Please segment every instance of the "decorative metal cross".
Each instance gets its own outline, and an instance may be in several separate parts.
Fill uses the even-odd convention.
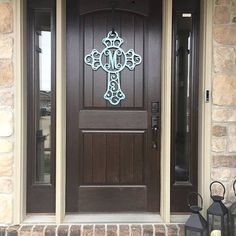
[[[130,70],[134,70],[135,66],[141,63],[142,59],[140,55],[136,54],[132,48],[126,52],[120,47],[123,43],[123,39],[119,37],[118,33],[115,30],[114,32],[110,31],[107,36],[107,37],[102,40],[102,43],[106,46],[104,50],[100,53],[94,48],[91,53],[85,56],[84,60],[86,64],[91,66],[93,70],[98,70],[101,66],[104,71],[108,72],[108,77],[107,90],[104,95],[104,99],[108,100],[113,106],[119,104],[120,100],[125,99],[125,94],[122,92],[120,84],[120,73],[126,66]]]

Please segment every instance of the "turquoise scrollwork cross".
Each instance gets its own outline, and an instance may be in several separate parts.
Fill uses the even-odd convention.
[[[140,55],[136,54],[132,48],[126,52],[120,47],[123,43],[123,39],[119,37],[118,33],[116,31],[112,32],[112,31],[108,33],[107,37],[102,40],[102,43],[106,46],[104,50],[100,53],[94,48],[91,53],[85,56],[85,63],[91,66],[93,70],[97,70],[101,67],[105,71],[108,73],[108,77],[107,90],[104,95],[104,99],[108,100],[112,105],[117,105],[123,99],[125,99],[125,95],[121,89],[120,80],[120,73],[126,66],[130,70],[134,70],[135,66],[141,63],[142,59]]]

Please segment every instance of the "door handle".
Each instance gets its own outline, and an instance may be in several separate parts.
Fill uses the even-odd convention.
[[[158,149],[157,147],[157,143],[158,139],[157,141],[158,133],[158,127],[156,126],[152,128],[152,148],[154,149]]]
[[[159,124],[159,102],[152,102],[151,105],[151,119],[152,135],[152,148],[154,149],[158,149],[158,134],[159,126],[158,128]]]

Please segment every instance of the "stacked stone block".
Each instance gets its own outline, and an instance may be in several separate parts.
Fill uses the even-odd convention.
[[[213,87],[212,96],[213,101],[212,114],[212,169],[211,176],[212,180],[218,180],[223,182],[227,189],[226,202],[229,203],[236,200],[233,196],[232,184],[236,177],[236,0],[215,0],[213,20],[213,56],[212,79],[212,89]]]

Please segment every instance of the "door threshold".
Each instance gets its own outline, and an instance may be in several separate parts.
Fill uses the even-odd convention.
[[[45,224],[43,223],[51,224],[55,224],[56,220],[56,218],[55,214],[48,214],[36,213],[34,214],[27,214],[25,218],[22,223],[25,224]]]
[[[96,213],[92,214],[69,214],[65,216],[63,223],[82,223],[80,224],[87,223],[92,224],[96,223],[100,224],[104,223],[108,224],[113,223],[163,223],[163,221],[161,217],[158,213],[127,213],[112,213],[102,214]],[[23,224],[41,224],[39,223],[55,224],[56,220],[56,216],[53,214],[28,214],[25,219],[24,218]],[[171,223],[185,223],[189,217],[189,214],[175,215],[171,214]]]
[[[90,213],[88,214],[82,213],[78,214],[70,214],[66,215],[64,219],[61,223],[64,224],[119,224],[128,224],[139,223],[143,224],[148,223],[163,223],[163,221],[160,215],[161,214],[155,213]],[[50,224],[54,224],[56,223],[56,219],[55,215],[51,214],[28,214],[22,223],[25,224],[41,224],[45,223]]]
[[[156,213],[104,213],[106,214],[98,213],[92,213],[90,214],[70,214],[65,216],[64,223],[90,223],[94,224],[105,223],[107,224],[112,223],[112,224],[117,223],[117,224],[124,223],[161,223],[163,222],[161,218],[160,214]]]

